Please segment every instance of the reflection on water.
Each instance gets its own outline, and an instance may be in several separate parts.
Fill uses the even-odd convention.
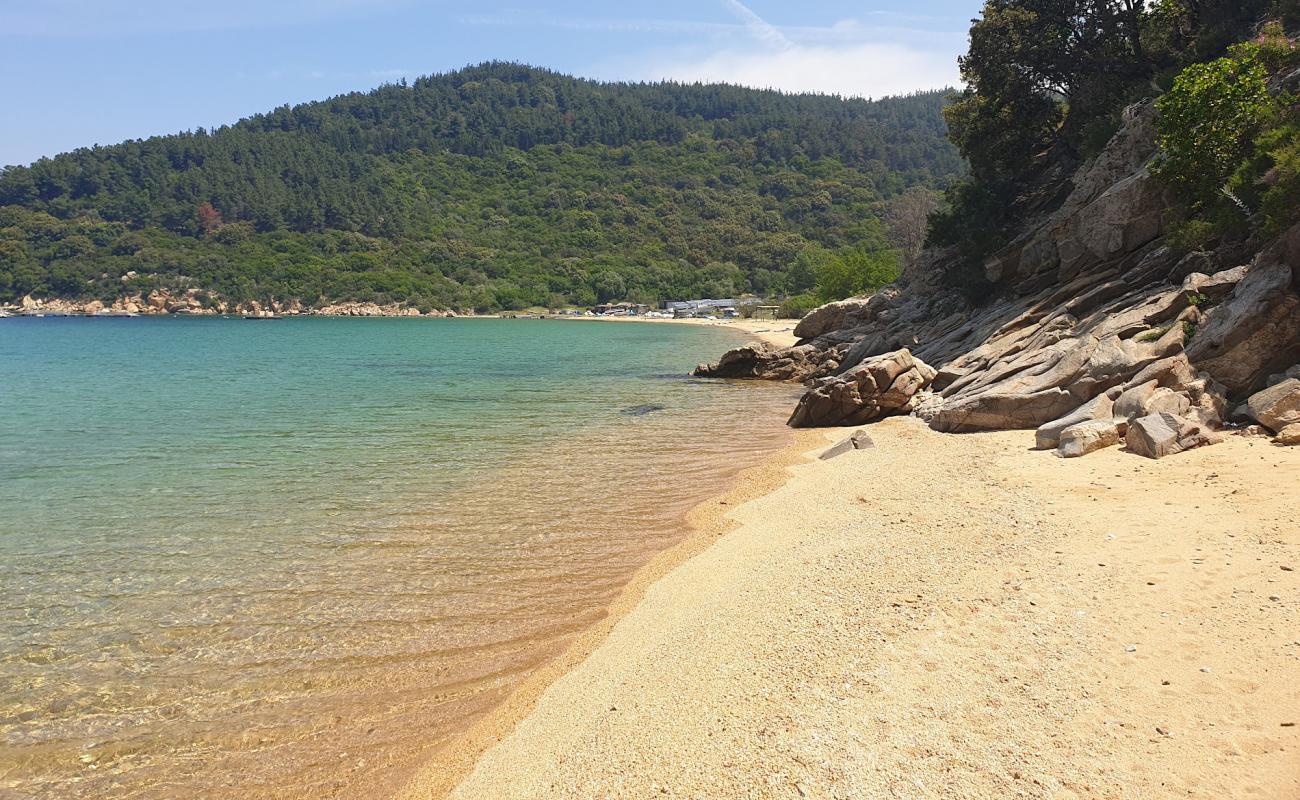
[[[594,621],[634,569],[682,535],[683,513],[784,442],[791,388],[664,379],[726,347],[727,333],[686,327],[509,321],[288,320],[274,331],[233,320],[8,320],[0,324],[0,355],[16,377],[0,395],[0,798],[379,797],[577,631]]]

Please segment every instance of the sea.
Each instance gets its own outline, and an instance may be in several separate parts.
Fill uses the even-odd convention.
[[[0,319],[0,798],[25,800],[97,798],[384,798],[598,619],[637,569],[688,534],[685,514],[790,441],[784,422],[795,398],[792,386],[691,379],[689,370],[743,340],[725,327],[552,320],[283,318],[45,318]]]

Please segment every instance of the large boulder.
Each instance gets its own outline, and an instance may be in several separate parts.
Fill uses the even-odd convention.
[[[915,357],[906,348],[898,351],[868,359],[838,375],[818,379],[800,401],[789,421],[791,427],[820,427],[858,425],[888,416],[908,413],[913,409],[917,394],[926,388],[934,378],[936,371]]]
[[[1061,441],[1061,436],[1064,431],[1081,423],[1099,420],[1105,421],[1119,415],[1113,413],[1116,396],[1120,393],[1116,388],[1108,392],[1100,395],[1084,404],[1074,411],[1058,419],[1040,426],[1036,432],[1036,447],[1044,450],[1057,448]]]
[[[1132,420],[1128,425],[1125,439],[1128,451],[1153,459],[1161,458],[1222,441],[1222,437],[1199,423],[1168,413],[1158,413]]]
[[[1080,457],[1104,448],[1119,444],[1124,439],[1128,424],[1126,421],[1113,419],[1095,419],[1078,423],[1066,429],[1061,433],[1057,450],[1058,455],[1065,458]]]
[[[1290,378],[1250,396],[1245,405],[1245,412],[1248,417],[1274,432],[1279,432],[1289,426],[1300,422],[1300,379]]]
[[[1290,446],[1296,446],[1300,445],[1300,423],[1296,423],[1288,426],[1279,431],[1273,442],[1281,445]]]
[[[827,333],[844,327],[850,315],[868,307],[870,298],[851,298],[845,300],[833,302],[819,307],[808,313],[794,329],[794,335],[801,340],[815,339]]]

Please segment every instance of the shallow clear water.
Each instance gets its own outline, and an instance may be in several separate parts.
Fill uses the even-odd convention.
[[[514,320],[342,319],[43,319],[0,320],[0,798],[380,797],[576,632],[595,620],[634,569],[682,535],[684,512],[783,443],[791,388],[687,380],[686,370],[734,343],[733,333],[701,327]]]

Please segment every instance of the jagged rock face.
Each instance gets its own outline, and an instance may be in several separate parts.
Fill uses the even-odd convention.
[[[853,424],[875,416],[871,398],[876,386],[859,383],[860,366],[905,349],[917,360],[939,366],[924,398],[909,401],[919,416],[940,431],[1036,428],[1039,447],[1057,449],[1067,428],[1096,420],[1097,436],[1070,447],[1086,449],[1109,437],[1104,424],[1114,418],[1128,426],[1128,441],[1145,451],[1165,453],[1215,439],[1210,433],[1221,424],[1226,398],[1241,400],[1265,388],[1271,377],[1300,361],[1300,225],[1254,250],[1239,244],[1212,252],[1177,253],[1165,244],[1163,222],[1169,199],[1147,168],[1154,153],[1154,108],[1148,103],[1126,111],[1126,124],[1099,157],[1075,173],[1058,208],[1026,223],[1021,234],[983,265],[997,289],[996,299],[976,307],[944,282],[957,253],[932,248],[907,269],[897,285],[868,298],[841,302],[815,311],[796,331],[803,339],[795,349],[729,354],[734,376],[805,381],[811,386],[790,424]],[[1153,444],[1158,420],[1177,434],[1171,442]]]
[[[1220,305],[1213,308],[1187,349],[1189,359],[1213,375],[1237,396],[1261,387],[1270,375],[1300,361],[1300,226],[1296,226],[1259,254]]]
[[[905,349],[870,359],[838,375],[819,379],[801,400],[788,423],[794,427],[819,427],[861,424],[887,416],[910,413],[917,394],[929,385],[935,374],[934,370]]]

